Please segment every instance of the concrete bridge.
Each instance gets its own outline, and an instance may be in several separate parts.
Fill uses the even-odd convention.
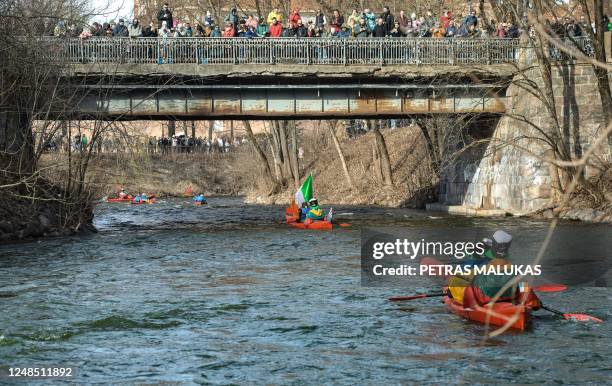
[[[149,119],[281,119],[376,118],[447,115],[467,116],[472,125],[494,139],[491,143],[463,153],[460,159],[441,173],[440,200],[442,204],[465,208],[520,212],[538,209],[548,203],[552,194],[548,167],[540,158],[547,150],[537,138],[541,134],[528,123],[543,124],[546,114],[542,101],[512,81],[521,67],[525,77],[536,83],[542,83],[538,68],[530,65],[529,47],[519,49],[518,42],[510,40],[412,39],[177,39],[172,41],[159,39],[94,39],[83,41],[77,39],[51,40],[45,52],[49,60],[68,64],[65,77],[74,92],[70,106],[58,108],[52,118],[61,119],[95,118],[112,120]],[[580,156],[602,130],[602,110],[598,95],[596,78],[590,65],[567,60],[554,65],[553,82],[556,105],[571,153]],[[0,112],[0,135],[10,128],[28,124],[25,120]],[[609,163],[612,158],[612,147],[609,142],[596,149],[596,156]],[[522,149],[528,149],[535,155],[527,154]]]
[[[514,72],[518,58],[518,41],[509,39],[233,39],[218,38],[133,39],[49,40],[49,59],[70,64],[68,78],[76,88],[76,103],[69,117],[121,120],[146,119],[279,119],[386,118],[436,114],[497,114],[505,112],[505,93]]]

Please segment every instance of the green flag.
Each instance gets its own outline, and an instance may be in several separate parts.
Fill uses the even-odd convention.
[[[295,201],[299,208],[303,204],[301,203],[306,202],[312,198],[312,175],[309,175],[303,183],[300,188],[295,194]]]

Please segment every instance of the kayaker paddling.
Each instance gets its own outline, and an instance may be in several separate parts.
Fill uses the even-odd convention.
[[[207,201],[203,193],[201,193],[198,195],[193,197],[193,199],[192,199],[196,205],[202,205],[207,203]]]
[[[513,279],[515,275],[495,275],[479,274],[468,276],[452,276],[448,283],[448,296],[456,303],[466,308],[472,308],[485,305],[496,299],[496,302],[511,302],[515,304],[523,303],[526,307],[536,310],[540,308],[541,304],[535,293],[524,286],[513,285],[501,292],[509,281]],[[499,229],[493,235],[490,249],[486,250],[482,258],[472,258],[471,264],[492,266],[500,268],[511,264],[507,261],[510,256],[509,252],[513,236]]]
[[[306,219],[303,221],[307,225],[317,221],[321,221],[325,219],[325,212],[319,207],[317,198],[311,198],[308,202],[309,209],[306,215]]]
[[[292,227],[302,229],[309,229],[330,230],[333,228],[332,221],[332,213],[331,208],[327,216],[324,210],[319,207],[317,199],[312,196],[312,175],[309,175],[295,194],[293,202],[286,208],[285,213],[286,223]]]

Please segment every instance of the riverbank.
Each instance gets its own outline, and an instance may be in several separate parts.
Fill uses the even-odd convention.
[[[3,197],[0,201],[0,243],[18,241],[50,236],[59,236],[95,232],[95,228],[92,224],[93,218],[92,205],[66,197],[62,189],[41,178],[27,185],[23,184],[2,190]]]
[[[303,152],[299,162],[301,178],[311,173],[314,178],[314,194],[323,204],[419,208],[424,210],[427,204],[429,210],[469,216],[512,216],[548,219],[558,216],[563,219],[590,222],[612,222],[612,201],[609,192],[605,201],[594,201],[587,192],[581,191],[571,199],[571,206],[563,209],[552,206],[529,213],[510,212],[497,210],[481,210],[460,206],[448,206],[437,202],[437,191],[438,181],[431,169],[420,129],[416,126],[381,130],[389,151],[394,186],[384,186],[379,157],[376,152],[374,133],[370,132],[350,139],[342,129],[337,132],[353,186],[349,184],[336,149],[326,129],[314,127],[300,135],[300,142]],[[96,194],[96,199],[115,194],[121,186],[132,193],[146,192],[161,197],[182,196],[189,187],[196,193],[202,192],[206,195],[244,196],[247,203],[285,205],[291,202],[296,189],[292,181],[285,181],[285,187],[272,193],[256,161],[253,149],[247,142],[224,153],[219,152],[150,154],[145,151],[125,153],[94,154],[88,169],[88,184]],[[258,140],[269,154],[266,135],[259,135]],[[49,163],[62,154],[53,154],[42,159]],[[603,186],[603,191],[610,191],[610,187]]]
[[[428,158],[424,147],[421,143],[422,137],[417,126],[403,128],[381,130],[389,152],[394,185],[390,187],[384,185],[379,157],[376,152],[374,133],[370,132],[351,138],[342,133],[338,133],[341,146],[353,185],[349,184],[337,151],[327,132],[311,134],[304,142],[304,154],[300,162],[300,175],[305,176],[312,173],[314,181],[314,193],[320,202],[347,205],[368,205],[394,207],[425,208],[425,203],[435,200],[437,181],[428,163],[422,161]],[[265,189],[256,189],[252,188],[247,191],[246,200],[252,203],[277,204],[282,205],[290,203],[296,190],[292,183],[284,189],[274,195],[266,195]]]
[[[233,172],[233,165],[234,153],[185,153],[151,154],[144,152],[116,153],[94,154],[89,163],[86,180],[94,193],[94,199],[99,199],[116,194],[119,189],[123,188],[132,193],[139,193],[143,192],[154,194],[158,197],[181,197],[187,188],[191,187],[194,192],[202,192],[206,195],[230,195],[235,196],[244,194],[242,185],[239,178]],[[64,158],[62,154],[48,154],[43,159],[43,163],[47,164],[56,163],[58,158]]]

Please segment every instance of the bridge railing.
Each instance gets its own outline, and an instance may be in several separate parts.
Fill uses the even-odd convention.
[[[447,39],[425,38],[376,38],[354,39],[328,38],[170,38],[103,38],[76,39],[47,38],[45,54],[49,60],[71,63],[154,63],[237,64],[293,64],[308,65],[312,64],[359,65],[395,65],[406,64],[427,65],[438,64],[457,65],[514,63],[518,61],[519,39],[467,39],[457,38]]]

